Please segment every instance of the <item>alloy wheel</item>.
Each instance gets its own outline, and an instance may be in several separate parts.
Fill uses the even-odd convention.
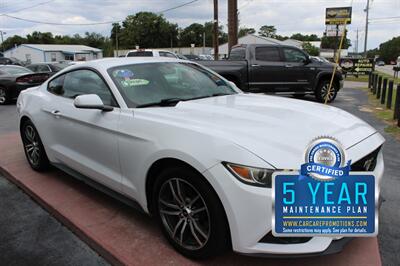
[[[328,98],[328,102],[332,101],[335,96],[335,88],[332,84],[332,88],[331,86],[330,92],[329,89],[329,84],[327,83],[325,83],[321,89],[321,95],[323,100],[325,101],[327,97],[327,94],[328,94]],[[328,92],[329,91],[329,94],[328,93]]]
[[[173,240],[183,248],[191,250],[198,250],[205,246],[210,237],[211,228],[209,211],[205,202],[200,193],[189,183],[183,179],[177,178],[173,178],[165,181],[161,187],[158,198],[159,213],[164,226]]]
[[[2,88],[0,88],[0,104],[4,104],[6,101],[6,91]]]
[[[28,158],[31,164],[35,166],[39,164],[40,156],[40,145],[38,137],[34,128],[30,125],[26,126],[24,131],[25,137],[25,141],[24,145],[27,155]]]

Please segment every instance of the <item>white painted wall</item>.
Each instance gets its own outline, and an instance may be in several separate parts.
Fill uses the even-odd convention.
[[[14,57],[24,62],[29,60],[33,63],[38,62],[43,62],[44,60],[44,54],[42,51],[21,45],[16,48],[15,48],[5,51],[4,56],[5,57]]]
[[[176,54],[183,54],[181,55],[188,54],[192,54],[196,55],[205,54],[209,55],[213,49],[210,47],[205,47],[203,50],[203,47],[172,47],[174,48],[168,47],[170,48],[153,48],[156,50],[164,50],[172,52]],[[134,48],[130,49],[114,50],[114,57],[121,56],[125,56],[130,50],[134,50],[137,48]],[[150,49],[154,49],[152,48],[147,48]]]

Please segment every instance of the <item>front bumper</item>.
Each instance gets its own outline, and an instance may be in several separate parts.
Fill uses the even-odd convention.
[[[266,242],[262,239],[272,231],[272,191],[268,188],[256,187],[245,184],[236,179],[222,164],[218,164],[203,173],[217,192],[225,209],[230,228],[232,243],[232,247],[235,252],[251,255],[259,256],[260,254],[282,256],[291,256],[316,255],[323,254],[334,244],[338,238],[326,237],[314,237],[301,241],[288,241],[281,243],[277,241]],[[378,133],[363,141],[363,145],[357,145],[346,151],[348,158],[355,162],[378,147],[382,144],[382,138]],[[378,159],[374,172],[379,185],[382,178],[384,168],[382,152],[379,152]],[[331,248],[339,252],[338,248],[343,246],[335,244],[335,248]]]

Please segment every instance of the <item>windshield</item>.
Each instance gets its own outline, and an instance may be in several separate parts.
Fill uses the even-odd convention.
[[[189,63],[173,62],[159,62],[155,63],[151,63],[135,64],[115,67],[108,70],[109,74],[124,98],[129,108],[156,103],[170,99],[187,100],[198,98],[210,97],[219,95],[234,94],[238,92],[230,84],[215,74],[197,65]]]
[[[30,73],[35,73],[29,69],[25,68],[26,67],[12,66],[4,66],[0,68],[3,71],[9,74],[14,75]]]

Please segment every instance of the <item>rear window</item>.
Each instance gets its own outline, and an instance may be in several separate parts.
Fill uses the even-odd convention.
[[[134,52],[129,52],[127,55],[127,57],[152,57],[153,55],[154,54],[150,51],[138,51]]]
[[[229,60],[244,60],[245,58],[246,49],[244,48],[234,48],[236,49],[232,49],[229,57]]]
[[[279,49],[276,47],[256,47],[255,52],[255,54],[256,60],[265,61],[281,61],[281,59],[279,53]]]
[[[1,67],[1,70],[9,74],[14,75],[22,74],[33,73],[31,70],[24,67],[16,66],[5,66]]]

